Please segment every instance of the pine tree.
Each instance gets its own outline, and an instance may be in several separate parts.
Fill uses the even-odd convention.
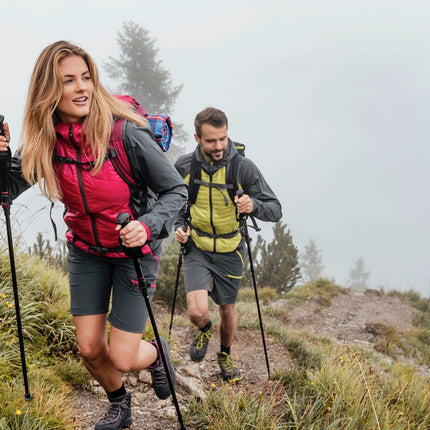
[[[110,78],[119,82],[115,92],[121,94],[129,94],[139,101],[147,112],[153,114],[171,114],[177,98],[183,88],[183,84],[179,85],[173,84],[169,71],[164,68],[162,61],[157,59],[159,49],[155,47],[155,41],[149,35],[149,31],[131,21],[123,24],[122,32],[119,32],[117,40],[120,50],[119,58],[110,57],[103,65]],[[169,158],[173,161],[184,152],[184,144],[188,138],[182,125],[173,121],[173,127],[174,133],[171,148],[168,154]]]
[[[322,264],[322,259],[321,252],[316,246],[315,242],[312,238],[307,245],[305,245],[305,252],[300,254],[300,267],[303,280],[305,283],[312,282],[320,278],[321,278],[324,267]]]
[[[365,270],[365,263],[363,258],[359,257],[350,271],[349,276],[349,286],[353,289],[357,291],[362,292],[367,289],[367,282],[370,277],[371,273]]]
[[[258,287],[271,286],[281,293],[285,293],[292,289],[300,277],[300,269],[298,265],[298,251],[292,240],[290,230],[285,231],[287,226],[278,221],[273,228],[274,238],[268,245],[264,240],[260,239],[260,258],[257,265],[256,272],[257,283]]]

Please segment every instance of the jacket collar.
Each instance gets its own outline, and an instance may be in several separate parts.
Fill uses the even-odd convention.
[[[55,126],[55,130],[57,138],[61,138],[66,141],[70,141],[70,137],[74,138],[73,139],[74,143],[79,144],[81,143],[83,134],[82,131],[82,123],[70,123],[58,122]]]
[[[237,152],[236,148],[230,138],[228,138],[228,143],[225,155],[223,159],[219,161],[212,163],[207,163],[204,159],[201,152],[201,146],[198,144],[195,150],[196,157],[202,168],[208,173],[213,173],[220,169],[228,164]]]

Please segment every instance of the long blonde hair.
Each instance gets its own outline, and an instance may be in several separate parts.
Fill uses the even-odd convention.
[[[75,55],[83,58],[88,67],[93,85],[93,94],[89,113],[84,119],[82,129],[86,136],[86,141],[91,149],[95,162],[93,174],[97,174],[101,170],[109,142],[114,116],[131,120],[141,126],[147,126],[148,122],[123,102],[110,95],[100,83],[97,67],[91,57],[82,48],[65,41],[58,41],[45,48],[40,55],[35,65],[30,82],[23,123],[20,148],[23,175],[29,184],[38,183],[43,194],[52,201],[61,198],[61,193],[58,186],[53,166],[53,154],[56,143],[55,125],[58,121],[56,114],[56,109],[61,98],[63,89],[63,77],[60,72],[59,64],[66,56]]]

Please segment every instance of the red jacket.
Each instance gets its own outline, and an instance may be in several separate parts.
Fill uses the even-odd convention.
[[[96,247],[110,249],[110,251],[104,254],[111,256],[124,256],[120,251],[118,241],[119,233],[115,231],[117,215],[121,212],[132,213],[129,207],[130,197],[130,188],[118,174],[108,158],[100,171],[95,177],[91,172],[94,159],[89,147],[85,148],[81,135],[82,124],[78,123],[67,124],[59,122],[56,127],[57,141],[55,153],[59,156],[68,158],[67,162],[54,161],[54,166],[57,178],[62,195],[62,201],[67,207],[63,218],[69,229],[66,235],[68,239],[81,249],[96,253]],[[118,252],[123,255],[112,255]],[[89,245],[95,248],[89,249]]]
[[[64,219],[70,230],[66,233],[67,238],[84,251],[103,254],[110,257],[126,257],[119,249],[119,232],[115,231],[117,215],[121,212],[127,212],[142,223],[148,232],[148,241],[146,247],[150,247],[157,254],[161,249],[161,241],[170,234],[176,214],[185,205],[187,198],[187,186],[158,145],[150,128],[140,127],[129,121],[125,121],[122,130],[122,141],[129,160],[132,173],[136,184],[127,184],[116,171],[108,157],[105,162],[100,173],[95,176],[91,173],[93,158],[90,150],[82,150],[85,146],[81,140],[82,125],[78,123],[69,124],[61,123],[56,124],[57,141],[54,153],[54,165],[59,186],[63,196],[61,200],[66,205]],[[11,167],[9,175],[9,196],[11,201],[31,186],[22,175],[20,151],[11,158]]]

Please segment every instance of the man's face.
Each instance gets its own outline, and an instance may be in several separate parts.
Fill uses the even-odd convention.
[[[203,157],[207,163],[219,161],[224,158],[228,143],[227,129],[227,125],[220,127],[215,127],[209,124],[203,124],[201,128],[201,138],[194,134],[196,141],[200,144]]]

